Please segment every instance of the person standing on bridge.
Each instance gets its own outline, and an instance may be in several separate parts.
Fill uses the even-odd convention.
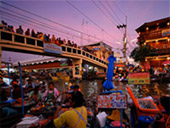
[[[30,36],[30,30],[29,27],[25,33],[25,35]]]
[[[21,24],[17,30],[16,28],[16,33],[23,34],[23,30]]]
[[[36,34],[33,28],[31,34],[32,37],[36,37]]]
[[[55,44],[55,35],[52,35],[52,40],[51,38],[53,44],[54,42]]]

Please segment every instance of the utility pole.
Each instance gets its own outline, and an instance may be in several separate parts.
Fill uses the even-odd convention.
[[[126,17],[126,21],[125,19],[126,24],[118,25],[117,27],[118,29],[123,28],[125,28],[125,30],[123,38],[123,58],[125,58],[127,63],[127,59],[126,53],[127,49],[127,15]]]
[[[82,27],[82,31],[84,31],[84,18],[82,21],[82,25],[81,23]],[[81,49],[82,47],[82,40],[83,36],[81,32]]]

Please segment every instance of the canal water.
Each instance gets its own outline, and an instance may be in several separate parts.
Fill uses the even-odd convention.
[[[155,83],[157,82],[152,83],[149,85],[128,85],[128,83],[126,83],[114,81],[113,83],[114,85],[114,90],[122,90],[124,94],[127,94],[128,96],[126,89],[127,86],[131,86],[129,87],[131,88],[133,93],[136,98],[140,98],[150,96],[161,96],[166,94],[170,94],[170,83]],[[92,104],[95,100],[97,95],[101,93],[102,91],[102,86],[103,80],[75,80],[77,81],[73,81],[65,83],[66,82],[61,81],[55,82],[55,85],[57,89],[61,92],[69,89],[69,84],[75,85],[75,84],[79,85],[82,93],[83,93],[87,103],[91,106]]]

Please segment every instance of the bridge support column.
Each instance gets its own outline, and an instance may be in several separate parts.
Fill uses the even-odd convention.
[[[80,78],[81,80],[82,77],[82,73],[81,75],[82,69],[82,59],[78,59],[77,61],[77,59],[73,59],[73,63],[72,61],[73,65],[73,78]]]

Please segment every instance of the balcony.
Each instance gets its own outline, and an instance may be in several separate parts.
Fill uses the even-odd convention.
[[[160,29],[158,30],[154,30],[146,32],[142,32],[140,36],[139,38],[138,36],[138,40],[150,40],[160,38],[166,37],[167,36],[163,36],[162,32],[163,30],[167,30],[169,29]],[[169,30],[169,31],[170,31],[170,30]]]
[[[168,54],[169,56],[170,52],[170,48],[165,48],[167,49],[152,49],[150,55],[154,56],[159,55],[164,55]]]

